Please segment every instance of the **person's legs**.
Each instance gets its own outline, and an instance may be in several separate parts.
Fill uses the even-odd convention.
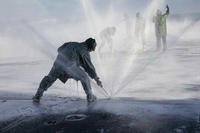
[[[33,98],[34,103],[35,102],[39,102],[41,97],[43,96],[44,91],[45,91],[55,82],[57,78],[55,74],[56,73],[54,69],[52,68],[49,74],[43,78],[41,82],[40,83],[39,87],[34,97]]]
[[[56,80],[56,78],[52,77],[48,75],[49,76],[45,76],[42,80],[40,84],[37,92],[36,95],[41,97],[43,94],[43,92],[47,90]]]
[[[107,44],[109,45],[111,53],[113,53],[113,43],[112,38]]]
[[[156,50],[160,50],[160,49],[161,45],[160,47],[161,43],[161,37],[158,33],[156,36]]]
[[[89,102],[91,102],[95,100],[96,98],[93,94],[91,86],[89,77],[87,75],[81,68],[77,67],[73,67],[72,69],[73,73],[72,77],[76,80],[80,80],[84,90],[87,96],[88,103]]]
[[[143,30],[141,33],[141,39],[142,45],[142,49],[145,50],[145,42],[146,44],[145,39],[145,35]]]
[[[167,48],[166,37],[164,34],[162,37],[163,49],[164,52]]]
[[[98,49],[99,53],[103,52],[102,51],[103,46],[104,48],[105,42],[106,42],[105,37],[101,37],[101,42]]]

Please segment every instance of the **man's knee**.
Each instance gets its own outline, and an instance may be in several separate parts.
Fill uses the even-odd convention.
[[[45,76],[42,80],[40,84],[39,88],[46,90],[47,90],[48,86],[49,88],[55,81],[57,79],[51,76]]]
[[[84,75],[80,75],[79,81],[80,80],[82,82],[86,83],[90,82],[89,78],[86,74]]]
[[[80,80],[82,84],[89,85],[90,83],[89,77],[84,73],[83,73],[78,76],[78,80]]]
[[[90,81],[88,80],[81,80],[81,83],[85,92],[87,95],[91,95],[92,93],[91,84],[90,86]]]
[[[162,36],[162,40],[165,45],[166,43],[166,36]]]

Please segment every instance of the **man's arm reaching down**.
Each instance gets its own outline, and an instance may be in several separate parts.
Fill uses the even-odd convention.
[[[96,71],[93,64],[92,64],[90,56],[88,53],[85,53],[82,57],[82,64],[83,62],[82,66],[91,78],[95,80],[100,87],[102,87],[102,84],[99,78],[96,73]]]

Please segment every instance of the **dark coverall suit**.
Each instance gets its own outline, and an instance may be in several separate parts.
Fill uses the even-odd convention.
[[[80,80],[84,90],[87,96],[91,96],[93,94],[92,91],[89,78],[85,72],[85,70],[92,79],[98,78],[94,67],[91,61],[90,56],[87,45],[85,42],[80,43],[76,42],[70,42],[64,44],[60,47],[58,49],[58,54],[56,59],[51,70],[48,75],[43,78],[40,84],[37,92],[35,96],[37,97],[41,97],[42,96],[44,91],[45,91],[58,79],[59,79],[64,83],[70,78],[72,78],[76,80]]]

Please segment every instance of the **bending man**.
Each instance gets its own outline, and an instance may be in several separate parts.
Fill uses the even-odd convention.
[[[91,61],[90,56],[90,52],[94,51],[96,47],[96,43],[95,39],[89,38],[84,42],[80,43],[76,42],[69,42],[64,44],[60,47],[58,49],[58,54],[53,66],[48,75],[43,78],[35,95],[33,98],[33,102],[35,102],[39,103],[42,96],[44,92],[45,91],[58,79],[60,79],[64,84],[70,78],[72,78],[76,80],[80,80],[87,97],[88,102],[92,102],[96,100],[96,96],[93,94],[88,75],[95,80],[100,87],[103,87],[102,84],[97,75],[94,67]],[[88,74],[87,76],[86,71]]]

